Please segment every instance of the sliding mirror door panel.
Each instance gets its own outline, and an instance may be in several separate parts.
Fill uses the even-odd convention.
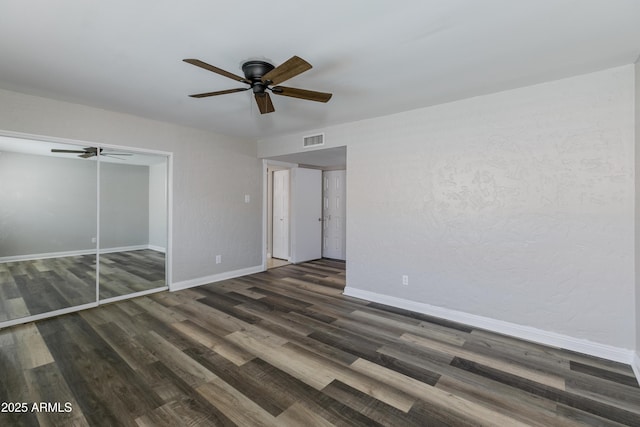
[[[97,182],[97,162],[90,149],[75,145],[35,141],[0,136],[0,322],[9,321],[96,302]]]
[[[167,229],[166,222],[167,203],[166,199],[167,157],[116,150],[104,149],[100,156],[100,184],[99,293],[100,301],[160,288],[166,287],[165,270],[165,256]]]
[[[166,273],[168,160],[166,156],[67,143],[34,140],[0,135],[0,325],[5,326],[95,306],[101,301],[124,298],[167,288]]]

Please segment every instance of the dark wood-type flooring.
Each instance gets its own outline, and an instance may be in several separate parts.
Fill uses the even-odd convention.
[[[94,302],[96,302],[96,255],[82,255],[78,256],[0,263],[0,322]],[[100,300],[165,286],[165,254],[157,251],[146,249],[142,250],[100,254]]]
[[[0,331],[0,402],[10,402],[70,404],[71,412],[0,413],[0,426],[206,426],[210,425],[271,426],[401,426],[490,425],[505,426],[640,425],[640,389],[629,366],[550,347],[538,345],[419,314],[343,296],[344,263],[320,260],[172,293],[162,292]]]

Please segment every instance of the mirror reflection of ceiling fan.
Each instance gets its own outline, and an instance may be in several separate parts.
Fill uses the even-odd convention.
[[[88,159],[87,158],[95,157],[99,155],[102,156],[115,158],[123,160],[120,156],[131,156],[131,153],[124,153],[104,152],[104,149],[100,148],[93,147],[89,147],[79,150],[55,149],[51,149],[51,153],[62,153],[79,154],[77,157]]]

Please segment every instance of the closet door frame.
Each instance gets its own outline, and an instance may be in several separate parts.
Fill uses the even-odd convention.
[[[173,172],[173,152],[168,152],[120,145],[106,144],[85,141],[8,131],[0,129],[0,136],[25,140],[25,144],[31,141],[57,143],[65,144],[81,148],[88,147],[94,147],[98,149],[122,150],[127,152],[161,156],[166,157],[166,220],[166,235],[165,270],[165,286],[100,300],[99,296],[100,266],[100,163],[100,157],[97,158],[96,189],[97,210],[96,215],[96,280],[95,284],[96,296],[95,301],[88,303],[0,322],[0,328],[31,322],[96,307],[103,304],[169,290],[172,282],[172,271],[171,267],[172,251],[172,206],[173,196],[172,192]]]

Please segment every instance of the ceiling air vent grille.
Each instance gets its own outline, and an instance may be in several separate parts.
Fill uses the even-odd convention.
[[[307,136],[306,135],[303,139],[303,146],[306,147],[312,147],[322,145],[324,145],[324,135],[323,133],[315,135]]]

